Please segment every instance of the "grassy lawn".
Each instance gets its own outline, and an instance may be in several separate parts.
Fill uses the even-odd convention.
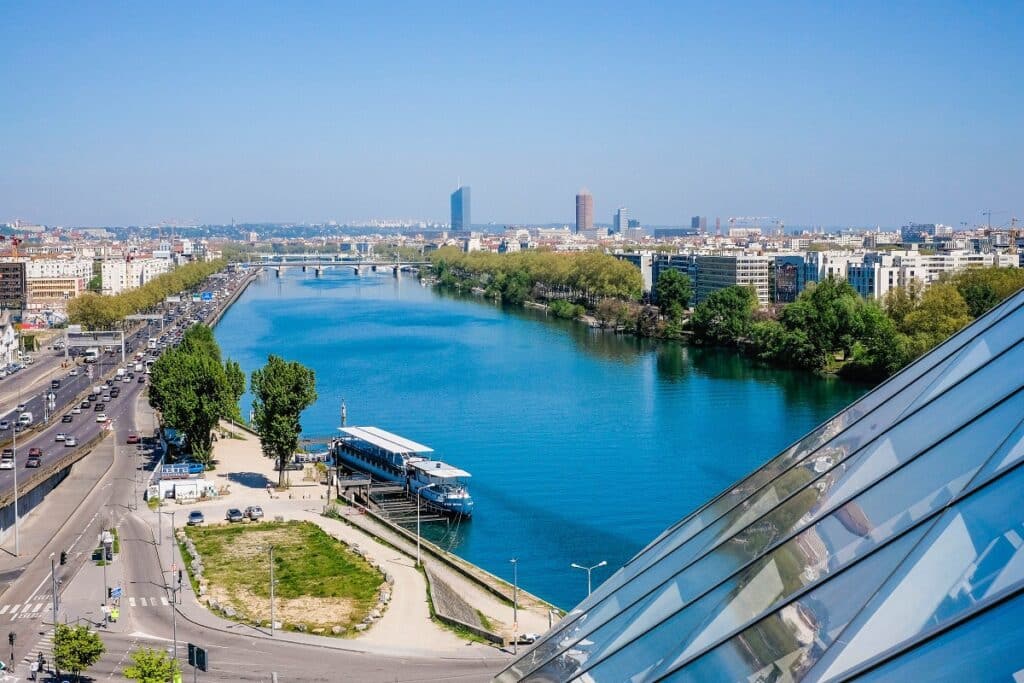
[[[205,566],[204,577],[209,584],[208,595],[222,606],[229,605],[239,612],[237,618],[247,622],[270,623],[268,546],[274,545],[275,619],[294,629],[301,623],[309,630],[324,628],[329,635],[332,626],[340,626],[348,634],[376,604],[378,591],[385,578],[364,560],[311,522],[292,522],[187,527],[186,533],[193,540]]]

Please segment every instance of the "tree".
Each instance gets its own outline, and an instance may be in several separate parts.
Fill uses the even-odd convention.
[[[753,288],[735,285],[714,292],[695,308],[691,323],[696,339],[707,343],[722,345],[736,345],[749,334],[753,320],[753,313],[757,306],[757,297]]]
[[[928,288],[922,295],[918,306],[904,317],[901,327],[903,332],[910,337],[912,357],[918,356],[936,345],[969,323],[971,319],[967,304],[955,286],[950,283],[937,283]]]
[[[194,325],[187,331],[179,345],[166,351],[154,364],[151,371],[149,396],[151,405],[161,411],[164,421],[184,433],[193,456],[202,463],[210,465],[212,452],[212,431],[222,418],[238,418],[237,402],[244,391],[244,374],[239,366],[231,361],[222,364],[220,350],[210,328],[204,325]]]
[[[693,296],[692,283],[690,277],[686,274],[674,269],[669,269],[659,274],[655,289],[655,293],[658,305],[664,310],[671,311],[676,310],[681,315],[681,309],[686,309]]]
[[[315,373],[297,362],[285,360],[275,355],[270,355],[265,367],[253,371],[250,384],[254,397],[253,405],[256,430],[265,453],[277,459],[279,470],[279,486],[283,486],[286,466],[298,448],[301,429],[300,416],[302,411],[316,400]]]
[[[132,653],[132,664],[124,668],[122,673],[126,678],[143,683],[166,683],[173,680],[180,672],[179,663],[162,650],[146,648],[139,648]]]
[[[57,669],[70,672],[78,678],[83,671],[96,663],[104,653],[105,648],[98,634],[85,626],[71,626],[57,623],[53,643],[54,662]]]

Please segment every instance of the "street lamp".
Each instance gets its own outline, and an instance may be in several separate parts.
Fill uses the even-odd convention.
[[[15,543],[15,555],[17,558],[20,554],[20,530],[18,506],[18,471],[17,448],[17,422],[12,428],[12,450],[14,462],[14,511]]]
[[[268,546],[269,558],[270,582],[270,635],[275,636],[275,596],[274,589],[276,582],[274,578],[274,567],[273,556],[274,546]]]
[[[518,559],[514,558],[509,560],[513,567],[513,585],[514,589],[513,598],[514,622],[513,649],[515,654],[517,654],[518,635],[518,586],[517,573]]]
[[[51,584],[53,596],[52,602],[53,614],[53,622],[56,627],[57,622],[58,608],[57,585],[55,574],[55,553],[50,553],[51,569]]]
[[[603,561],[593,566],[587,567],[574,563],[570,565],[573,568],[583,570],[587,572],[588,598],[591,594],[592,590],[591,573],[593,570],[607,565],[607,561]]]
[[[418,489],[417,490],[417,544],[416,565],[417,567],[421,566],[420,544],[421,540],[420,521],[420,511],[421,507],[420,502],[420,495],[422,491],[434,487],[436,484],[429,484]]]

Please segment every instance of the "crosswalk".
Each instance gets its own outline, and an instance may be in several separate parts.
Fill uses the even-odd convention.
[[[45,615],[49,615],[52,611],[52,602],[49,598],[42,601],[33,601],[22,604],[8,604],[0,605],[0,620],[7,619],[11,621],[18,619],[35,619]],[[153,608],[166,607],[171,604],[166,596],[123,596],[120,600],[121,607],[136,608]]]
[[[22,660],[23,665],[27,668],[33,661],[37,661],[40,653],[41,653],[49,666],[52,666],[53,658],[53,645],[54,629],[50,629],[45,633],[31,650],[25,654]]]

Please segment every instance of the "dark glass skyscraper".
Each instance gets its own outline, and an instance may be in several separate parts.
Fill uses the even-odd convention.
[[[471,217],[470,208],[471,196],[470,194],[471,190],[469,186],[460,186],[456,191],[451,194],[451,229],[454,231],[466,231],[471,230]]]

